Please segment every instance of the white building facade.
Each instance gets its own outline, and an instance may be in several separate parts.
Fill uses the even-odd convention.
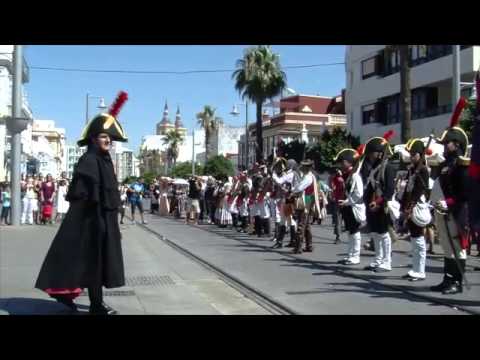
[[[400,89],[399,58],[398,52],[391,51],[384,45],[347,45],[346,50],[346,100],[345,109],[347,117],[347,128],[351,133],[360,137],[362,142],[374,136],[380,136],[386,131],[391,129],[395,130],[394,144],[400,142],[400,130],[401,108],[399,99]],[[438,136],[448,125],[452,110],[452,78],[453,70],[451,45],[411,45],[410,54],[410,74],[412,118],[411,128],[413,137],[421,137],[428,136],[433,129]],[[480,65],[480,46],[461,46],[460,59],[461,83],[473,83],[475,74]],[[468,86],[462,89],[462,96],[470,97],[472,87]]]
[[[54,120],[35,120],[33,121],[32,134],[32,148],[33,154],[40,162],[40,167],[37,171],[43,175],[50,174],[55,178],[59,177],[62,172],[67,171],[66,152],[66,143],[65,128],[56,128]],[[50,151],[46,151],[48,147]]]
[[[67,145],[66,148],[66,167],[67,177],[68,179],[72,179],[75,166],[77,163],[80,157],[85,153],[86,149],[86,147],[80,147],[76,145]]]

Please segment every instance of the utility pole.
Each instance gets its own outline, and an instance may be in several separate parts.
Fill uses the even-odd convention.
[[[15,45],[13,54],[12,99],[12,116],[9,120],[8,124],[8,128],[11,133],[12,144],[11,149],[11,188],[12,192],[11,203],[12,212],[11,217],[12,226],[16,226],[20,225],[21,209],[21,133],[27,126],[28,120],[21,117],[22,109],[22,82],[23,60],[23,50],[21,45]]]
[[[245,109],[246,116],[245,125],[246,129],[245,140],[246,144],[245,153],[245,170],[248,170],[249,158],[249,138],[248,119],[248,101],[249,100],[245,101]]]
[[[452,61],[453,65],[452,90],[452,109],[454,108],[460,98],[460,61],[460,45],[452,45]]]
[[[196,130],[192,129],[192,176],[195,176],[195,131]]]

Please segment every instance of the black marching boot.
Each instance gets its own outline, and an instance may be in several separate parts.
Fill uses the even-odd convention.
[[[464,292],[463,291],[463,274],[465,271],[466,260],[462,260],[462,259],[459,260],[459,264],[461,268],[461,272],[457,265],[455,259],[451,259],[452,261],[452,266],[456,266],[452,270],[454,277],[450,283],[450,286],[446,287],[442,292],[442,294],[447,295],[451,295]]]
[[[103,302],[103,293],[102,286],[97,287],[88,287],[88,293],[90,302],[90,306],[89,313],[92,315],[116,315],[118,312]]]
[[[451,270],[451,266],[450,261],[452,259],[446,258],[444,258],[444,275],[443,279],[441,283],[435,286],[430,287],[430,290],[434,292],[442,292],[449,286],[451,281],[450,280],[449,276],[446,275],[449,274]]]
[[[296,233],[295,226],[290,226],[290,241],[288,245],[285,246],[290,248],[292,247],[295,247],[296,240]]]
[[[283,225],[279,226],[276,242],[276,243],[272,248],[276,249],[280,248],[283,248],[283,241],[286,231],[286,226],[284,225]]]

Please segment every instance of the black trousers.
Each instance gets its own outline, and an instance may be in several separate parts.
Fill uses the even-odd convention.
[[[248,222],[249,216],[240,216],[241,229],[246,230],[248,226]]]
[[[238,225],[238,214],[234,213],[231,213],[232,219],[232,223],[234,228],[236,228]]]
[[[359,231],[360,225],[362,225],[358,222],[357,222],[354,216],[353,211],[351,206],[346,206],[341,208],[342,216],[345,222],[345,226],[347,231],[351,234],[354,234]]]

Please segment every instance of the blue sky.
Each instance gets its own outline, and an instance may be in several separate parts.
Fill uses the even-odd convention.
[[[217,108],[217,113],[227,124],[242,125],[244,120],[243,112],[237,120],[229,114],[233,104],[242,101],[235,89],[230,73],[209,73],[176,75],[63,72],[30,69],[30,81],[26,86],[29,101],[35,118],[55,120],[57,126],[66,128],[67,143],[75,143],[84,125],[86,93],[104,97],[107,104],[112,102],[120,89],[129,92],[129,100],[120,114],[120,119],[130,139],[128,146],[136,152],[144,134],[154,134],[156,123],[161,119],[165,100],[168,100],[171,120],[175,118],[176,106],[180,105],[184,125],[191,129],[195,124],[195,115],[206,103]],[[177,71],[223,69],[234,69],[236,60],[242,57],[243,51],[247,46],[129,46],[26,46],[25,57],[30,66],[112,70],[134,70]],[[288,86],[299,93],[327,96],[337,95],[345,85],[344,65],[302,69],[286,69]],[[282,66],[303,65],[340,62],[344,61],[345,46],[288,46],[271,46],[280,56]],[[90,104],[90,119],[95,113],[99,100],[91,99]],[[250,106],[249,117],[253,122],[255,115],[254,106]]]

